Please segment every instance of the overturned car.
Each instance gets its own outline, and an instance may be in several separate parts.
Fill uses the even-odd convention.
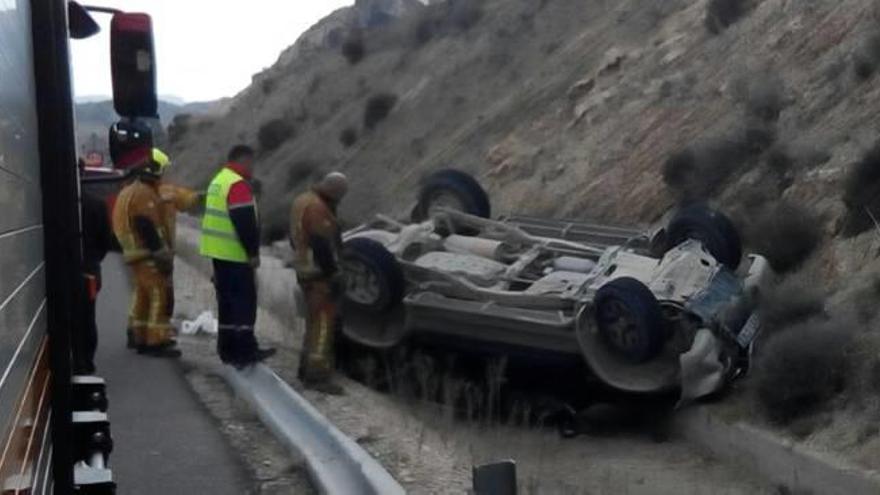
[[[652,232],[594,224],[513,216],[492,219],[487,194],[473,177],[457,170],[442,170],[426,178],[410,220],[400,221],[383,215],[344,234],[343,262],[346,273],[344,338],[362,347],[385,351],[425,339],[460,350],[476,349],[504,354],[556,356],[581,359],[600,380],[616,390],[637,393],[654,393],[680,389],[684,398],[695,398],[716,392],[748,369],[752,346],[761,327],[755,309],[756,296],[773,278],[767,261],[759,255],[743,256],[740,239],[731,222],[723,215],[698,204],[676,212],[666,226]]]

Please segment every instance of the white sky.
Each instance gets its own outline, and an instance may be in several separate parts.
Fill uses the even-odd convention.
[[[94,0],[82,3],[118,8],[130,12],[146,12],[152,16],[157,57],[159,95],[172,95],[190,102],[211,100],[226,96],[232,96],[250,84],[252,75],[272,65],[284,49],[292,44],[299,35],[329,13],[343,6],[352,4],[354,0]],[[109,14],[93,14],[102,25],[102,32],[89,40],[71,40],[76,96],[111,95],[109,60]]]

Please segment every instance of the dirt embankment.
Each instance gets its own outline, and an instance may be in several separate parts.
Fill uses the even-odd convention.
[[[305,44],[255,78],[255,83],[235,98],[226,116],[180,121],[172,136],[179,180],[204,185],[231,142],[244,141],[258,144],[267,240],[283,237],[289,200],[323,170],[340,169],[352,178],[353,188],[340,213],[351,223],[378,212],[404,213],[420,178],[433,169],[452,166],[472,172],[490,190],[496,210],[650,224],[681,200],[708,200],[730,213],[741,227],[749,248],[764,253],[786,277],[790,293],[777,295],[772,307],[784,308],[769,325],[756,372],[746,384],[750,414],[781,424],[800,439],[852,454],[868,464],[880,441],[876,428],[879,333],[877,327],[878,230],[880,178],[873,146],[878,137],[875,115],[880,99],[876,78],[880,60],[880,12],[872,0],[709,0],[705,1],[603,0],[458,0],[436,4],[380,28],[348,31],[339,43]],[[792,370],[822,361],[819,380]],[[758,390],[785,403],[762,400]]]

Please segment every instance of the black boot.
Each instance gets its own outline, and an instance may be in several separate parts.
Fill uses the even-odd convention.
[[[267,359],[275,355],[278,351],[274,348],[267,348],[263,349],[258,349],[255,351],[254,360],[256,362],[262,362]]]
[[[173,347],[174,344],[167,343],[154,346],[142,346],[138,347],[138,353],[141,354],[152,357],[165,358],[179,358],[182,354],[180,350]]]

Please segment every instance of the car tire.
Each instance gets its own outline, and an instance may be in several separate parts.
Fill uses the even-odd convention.
[[[702,205],[693,205],[682,209],[674,217],[667,228],[667,251],[690,239],[700,241],[708,252],[719,262],[732,270],[737,270],[743,255],[741,237],[730,219],[721,213]]]
[[[365,238],[354,238],[345,243],[342,251],[343,265],[346,271],[345,302],[359,309],[376,314],[388,313],[402,301],[405,287],[405,279],[401,268],[395,257],[381,243]]]
[[[595,316],[599,335],[611,351],[631,363],[643,363],[658,355],[666,341],[660,305],[651,290],[641,282],[632,278],[625,277],[612,280],[598,289],[594,301]]]
[[[451,169],[445,169],[433,173],[424,180],[420,191],[417,204],[412,213],[412,221],[417,222],[425,221],[430,215],[430,211],[444,198],[453,198],[460,206],[461,211],[468,214],[484,218],[491,218],[491,207],[488,194],[474,177],[462,171]]]

